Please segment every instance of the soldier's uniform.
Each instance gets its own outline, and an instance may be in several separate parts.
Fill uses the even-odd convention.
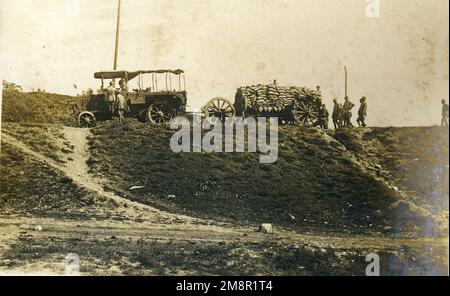
[[[114,106],[116,99],[116,91],[112,84],[109,85],[111,86],[108,86],[106,90],[107,90],[107,102],[109,111],[111,114],[112,116],[114,113]]]
[[[332,115],[333,125],[334,123],[334,128],[336,129],[341,127],[340,119],[342,111],[342,108],[340,104],[335,101],[334,104]]]
[[[366,99],[364,96],[361,100],[361,103],[358,111],[358,115],[357,122],[359,126],[366,127],[365,120],[366,115],[367,117],[367,104]]]
[[[446,104],[445,100],[442,100],[442,111],[441,126],[449,126],[448,117],[449,119],[449,106],[450,105]]]
[[[351,119],[352,115],[351,109],[355,106],[350,100],[346,100],[343,105],[344,127],[352,127]]]
[[[324,129],[328,129],[329,114],[328,110],[327,110],[325,105],[322,105],[322,106],[319,112],[319,122],[320,128]]]
[[[344,115],[343,104],[341,103],[338,104],[340,112],[338,118],[339,127],[343,127],[344,125]]]
[[[117,113],[119,118],[119,122],[122,123],[124,122],[124,114],[127,107],[127,104],[124,96],[120,93],[117,96],[117,105],[116,103]]]

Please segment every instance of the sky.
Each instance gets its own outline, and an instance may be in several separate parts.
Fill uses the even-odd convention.
[[[448,0],[196,0],[122,0],[118,69],[127,70],[179,68],[186,70],[186,82],[189,109],[198,109],[213,97],[220,96],[233,100],[236,88],[243,85],[272,82],[275,78],[279,84],[311,87],[321,86],[325,102],[331,110],[333,96],[342,100],[344,95],[344,64],[349,70],[349,95],[356,104],[362,95],[368,98],[369,113],[367,121],[370,125],[388,126],[432,125],[440,122],[441,99],[449,97],[448,81],[449,53]],[[113,64],[117,0],[0,0],[0,78],[22,85],[25,90],[41,88],[47,91],[72,95],[88,88],[97,89],[100,82],[92,77],[95,71],[112,70]],[[365,8],[374,1],[379,1],[379,17],[368,17]]]

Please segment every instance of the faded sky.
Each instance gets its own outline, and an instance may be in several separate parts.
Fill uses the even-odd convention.
[[[180,68],[186,71],[188,98],[190,108],[198,108],[213,96],[221,96],[233,99],[237,86],[258,83],[268,83],[275,79],[280,83],[312,87],[321,85],[330,110],[332,96],[343,97],[343,65],[349,67],[349,94],[355,104],[363,94],[369,98],[369,125],[427,125],[440,123],[440,99],[448,97],[449,38],[448,23],[448,0],[381,0],[381,17],[369,19],[365,13],[366,0],[226,0],[122,0],[122,11],[119,68],[129,70],[165,68]],[[89,87],[95,89],[99,82],[93,79],[93,72],[111,69],[113,64],[116,0],[45,0],[41,1],[21,0],[0,0],[0,50],[2,78],[22,85],[27,90],[40,87],[52,92],[73,94]],[[73,89],[73,84],[78,85],[78,90]]]

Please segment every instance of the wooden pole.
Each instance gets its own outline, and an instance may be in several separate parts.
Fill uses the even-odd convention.
[[[113,70],[117,70],[117,62],[118,54],[119,36],[120,18],[120,12],[121,4],[121,0],[118,1],[117,18],[116,34],[115,39],[115,48],[114,61]]]

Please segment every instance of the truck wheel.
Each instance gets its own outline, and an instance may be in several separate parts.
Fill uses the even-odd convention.
[[[83,127],[90,128],[95,126],[96,120],[94,114],[88,111],[82,111],[78,116],[78,123],[80,127]]]

